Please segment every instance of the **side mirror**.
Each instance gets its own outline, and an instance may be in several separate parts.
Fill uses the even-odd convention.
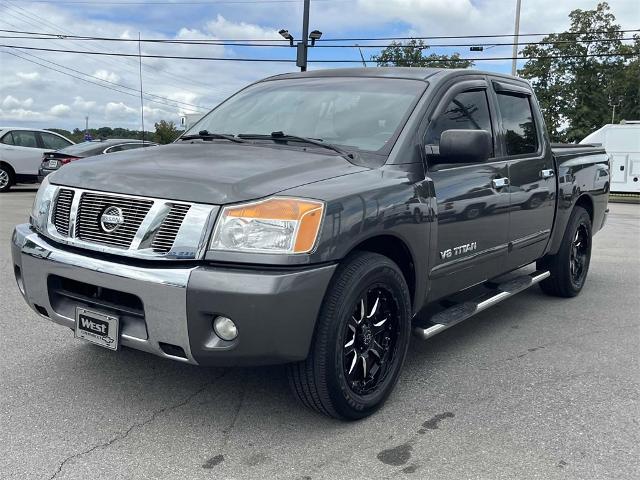
[[[487,130],[474,130],[470,129],[460,130],[453,129],[442,132],[439,145],[440,163],[461,163],[484,162],[489,158],[492,152],[493,148],[492,136]]]

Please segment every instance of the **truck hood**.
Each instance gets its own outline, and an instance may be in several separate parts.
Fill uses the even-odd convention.
[[[352,164],[341,156],[315,149],[311,151],[258,145],[209,142],[180,143],[91,157],[68,164],[50,176],[50,181],[55,184],[92,190],[212,204],[234,203],[263,197],[306,184],[363,171],[368,169]]]

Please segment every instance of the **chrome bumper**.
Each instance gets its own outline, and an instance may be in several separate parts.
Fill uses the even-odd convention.
[[[18,285],[26,301],[36,313],[56,323],[75,329],[75,306],[100,309],[89,304],[61,303],[51,280],[62,279],[92,287],[113,290],[120,300],[129,295],[137,297],[144,308],[140,320],[135,323],[123,317],[119,344],[170,359],[200,365],[262,365],[302,361],[308,354],[317,316],[327,287],[336,268],[335,264],[318,266],[295,270],[243,269],[222,268],[205,265],[190,267],[173,267],[157,262],[149,267],[104,260],[94,253],[70,250],[67,246],[60,247],[38,234],[26,223],[16,227],[12,239],[12,257]],[[216,315],[223,315],[233,319],[239,330],[238,338],[229,342],[223,341],[213,332],[212,321]],[[167,353],[165,344],[182,349],[185,357],[171,355],[180,350],[172,349]]]
[[[74,329],[75,319],[56,312],[50,302],[47,282],[50,275],[56,275],[81,282],[130,293],[140,298],[145,308],[146,338],[122,333],[120,341],[122,345],[179,361],[198,364],[191,354],[186,320],[188,279],[194,268],[145,268],[110,262],[82,255],[55,247],[33,231],[28,224],[16,226],[12,240],[12,252],[18,285],[28,304],[40,315],[56,323]],[[166,354],[159,346],[159,341],[181,347],[186,354],[187,359]],[[43,315],[36,306],[44,309],[49,317]]]

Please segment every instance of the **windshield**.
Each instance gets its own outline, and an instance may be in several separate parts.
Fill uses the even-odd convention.
[[[312,78],[268,81],[254,85],[240,92],[216,108],[184,134],[191,135],[203,130],[225,134],[269,134],[276,132],[322,140],[330,143],[358,148],[363,150],[376,151],[382,149],[393,136],[425,87],[425,82],[412,80],[373,78]]]

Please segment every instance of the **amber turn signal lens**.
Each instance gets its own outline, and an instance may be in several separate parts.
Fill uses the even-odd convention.
[[[236,206],[226,207],[223,212],[218,227],[214,236],[213,248],[234,249],[249,251],[257,251],[279,253],[308,253],[313,249],[318,236],[324,213],[324,203],[319,201],[303,199],[275,197],[267,200]],[[230,228],[225,231],[226,225]]]

